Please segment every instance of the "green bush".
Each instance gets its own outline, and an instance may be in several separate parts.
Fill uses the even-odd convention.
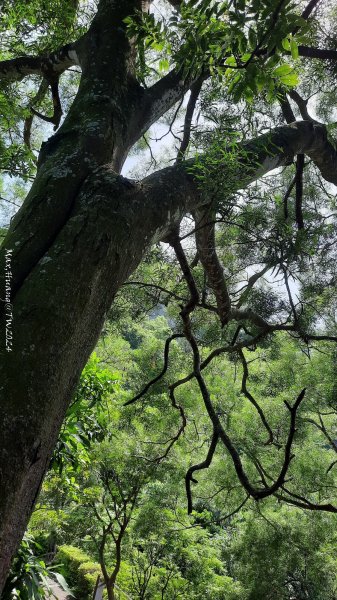
[[[91,600],[98,575],[101,575],[100,565],[92,561],[90,556],[81,550],[72,546],[64,546],[59,547],[54,561],[59,565],[58,569],[66,579],[76,598],[80,600]]]

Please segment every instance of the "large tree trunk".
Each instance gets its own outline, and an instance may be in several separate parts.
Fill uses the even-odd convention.
[[[142,89],[133,76],[133,52],[125,35],[123,19],[142,3],[135,0],[119,2],[101,0],[98,12],[87,35],[77,44],[76,51],[83,74],[78,93],[62,127],[42,148],[36,180],[24,205],[13,221],[4,246],[12,252],[13,351],[5,352],[3,331],[1,337],[0,392],[1,396],[0,501],[0,594],[11,562],[25,529],[53,450],[61,424],[82,370],[98,338],[107,312],[118,289],[139,263],[147,248],[155,241],[160,240],[183,215],[205,202],[183,166],[168,168],[149,177],[140,183],[131,182],[118,175],[128,150],[152,122],[172,106],[190,84],[181,82],[179,74],[171,73],[147,92]],[[336,156],[319,129],[303,122],[296,127],[279,129],[270,137],[263,136],[256,146],[247,146],[226,193],[238,189],[269,170],[287,162],[297,152],[308,152],[333,180],[336,176]],[[5,252],[2,250],[0,277],[4,277]]]
[[[141,8],[140,0],[120,3],[103,0],[88,33],[78,44],[76,57],[82,68],[82,79],[76,98],[62,127],[42,148],[39,159],[38,174],[26,202],[13,221],[4,246],[11,251],[13,322],[12,326],[13,340],[12,351],[5,352],[2,335],[2,357],[0,369],[1,415],[0,488],[0,593],[3,587],[12,557],[24,532],[53,449],[61,423],[82,369],[97,339],[106,313],[118,288],[139,261],[145,246],[140,230],[132,242],[132,235],[137,229],[135,212],[129,217],[120,202],[122,196],[126,202],[132,202],[132,191],[124,180],[116,176],[133,141],[135,106],[139,107],[141,89],[132,76],[132,52],[121,21],[136,8]],[[106,163],[112,166],[102,172],[97,167]],[[108,195],[104,186],[109,181]],[[4,262],[0,273],[4,277]]]

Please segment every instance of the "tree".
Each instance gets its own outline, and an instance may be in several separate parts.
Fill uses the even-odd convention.
[[[312,15],[318,2],[311,0],[300,15],[289,3],[268,0],[234,5],[171,1],[175,12],[165,28],[148,14],[149,4],[138,0],[101,0],[88,27],[72,28],[77,2],[51,4],[51,11],[61,11],[60,23],[49,47],[45,40],[30,47],[40,52],[32,57],[21,44],[11,46],[0,65],[1,81],[10,90],[24,78],[37,75],[43,88],[37,101],[49,86],[52,95],[53,115],[48,118],[57,128],[61,114],[58,86],[61,75],[74,64],[82,70],[78,91],[59,130],[41,147],[35,180],[23,206],[12,221],[1,251],[2,303],[2,323],[5,342],[0,369],[1,392],[0,581],[1,590],[14,553],[23,534],[58,436],[58,432],[81,372],[96,341],[114,296],[154,242],[170,240],[191,294],[182,312],[183,332],[194,355],[194,372],[215,430],[207,463],[220,437],[232,458],[240,480],[249,495],[258,498],[281,489],[290,461],[296,414],[305,392],[300,392],[294,405],[288,404],[290,426],[283,467],[275,481],[269,484],[261,470],[262,487],[257,489],[247,478],[239,456],[214,410],[201,374],[202,366],[191,324],[191,312],[203,303],[176,232],[183,216],[192,212],[196,221],[198,254],[216,302],[212,309],[218,313],[220,326],[238,328],[231,350],[254,344],[277,330],[289,331],[303,340],[335,339],[332,330],[318,335],[308,327],[289,295],[291,316],[286,324],[277,319],[270,323],[241,300],[236,304],[228,290],[215,249],[215,213],[236,192],[275,168],[288,165],[298,156],[292,189],[296,190],[293,239],[289,246],[294,254],[305,255],[306,224],[303,215],[303,154],[312,160],[326,181],[336,183],[336,150],[325,126],[309,118],[306,102],[291,89],[297,81],[293,68],[282,56],[302,57],[327,61],[326,80],[334,81],[334,36],[329,36],[329,48],[320,48],[320,35]],[[274,128],[249,142],[237,141],[232,148],[219,136],[204,159],[183,159],[189,143],[193,109],[202,84],[210,78],[225,79],[235,103],[242,97],[248,104],[257,93],[279,100],[288,123],[294,119],[286,92],[294,99],[303,120]],[[137,183],[118,175],[130,149],[160,117],[190,90],[191,94],[186,113],[184,134],[177,163],[158,171]],[[39,10],[43,26],[55,27],[51,12],[45,13],[36,1],[31,12],[18,2],[16,21],[9,3],[4,5],[4,22],[9,31],[25,27],[34,31],[34,7]],[[163,49],[163,37],[171,54],[172,69],[151,84],[148,54]],[[11,172],[13,161],[25,162],[25,158],[11,146],[11,153],[4,153],[4,171]],[[276,263],[288,282],[288,255],[278,254]],[[69,28],[78,36],[74,43],[64,44]],[[243,327],[250,339],[241,341]],[[254,287],[255,276],[248,282],[248,289]],[[36,108],[28,114],[41,117]],[[9,104],[14,96],[4,96]]]
[[[122,561],[122,549],[125,537],[133,512],[137,505],[142,487],[145,482],[145,474],[140,475],[141,471],[134,458],[129,448],[129,456],[125,457],[125,440],[121,439],[124,456],[122,457],[109,449],[110,443],[100,448],[100,456],[96,466],[99,470],[98,480],[104,491],[97,497],[95,491],[89,503],[93,521],[97,521],[99,525],[99,533],[96,539],[100,564],[109,600],[115,600],[116,581],[120,570]],[[113,567],[109,573],[108,558],[113,557]]]

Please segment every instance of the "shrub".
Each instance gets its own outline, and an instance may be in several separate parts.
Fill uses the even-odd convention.
[[[78,548],[71,546],[60,546],[55,558],[59,570],[68,582],[70,587],[74,593],[76,598],[80,600],[91,600],[98,575],[101,575],[100,565],[92,561],[90,556]]]

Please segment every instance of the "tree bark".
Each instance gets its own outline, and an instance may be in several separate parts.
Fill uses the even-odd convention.
[[[36,180],[23,206],[13,220],[0,257],[1,296],[3,300],[5,249],[12,251],[11,301],[13,306],[13,350],[7,353],[4,348],[4,333],[1,332],[0,394],[1,398],[0,501],[0,594],[11,562],[28,522],[55,444],[61,424],[82,370],[98,338],[106,315],[119,288],[137,266],[150,245],[162,239],[183,216],[207,202],[191,173],[192,161],[162,170],[136,184],[118,175],[129,148],[151,124],[183,95],[191,82],[182,82],[174,71],[147,92],[138,84],[133,74],[132,49],[126,36],[123,20],[141,1],[127,0],[123,3],[101,0],[97,14],[88,32],[75,47],[83,74],[77,96],[60,130],[42,147]],[[299,152],[308,154],[320,168],[325,178],[337,184],[336,152],[328,142],[323,128],[307,121],[282,128],[242,146],[242,155],[238,157],[237,172],[228,174],[224,163],[223,174],[227,181],[226,190],[219,186],[217,201],[278,166],[286,164]],[[3,310],[0,323],[4,325]]]

